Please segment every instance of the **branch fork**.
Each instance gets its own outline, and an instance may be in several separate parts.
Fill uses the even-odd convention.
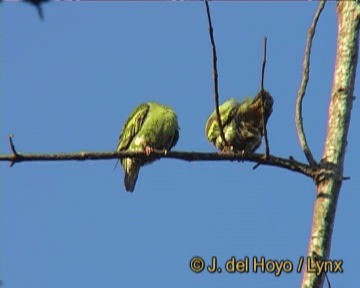
[[[303,68],[301,84],[298,93],[296,101],[295,114],[295,120],[297,132],[301,147],[307,159],[308,163],[312,166],[316,166],[317,164],[308,145],[303,125],[302,109],[302,105],[303,99],[305,95],[308,82],[309,78],[310,62],[310,57],[312,45],[312,41],[315,33],[316,26],[320,16],[325,4],[325,0],[321,0],[319,4],[311,25],[308,31],[307,41],[306,45],[304,58],[303,63]]]
[[[10,165],[8,166],[12,167],[16,162],[20,162],[21,157],[17,151],[16,150],[15,146],[13,142],[14,135],[12,134],[11,133],[8,137],[9,139],[9,143],[12,154],[10,157],[11,159]]]

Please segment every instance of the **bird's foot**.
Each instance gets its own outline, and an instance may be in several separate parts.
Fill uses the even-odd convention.
[[[146,146],[145,149],[146,155],[149,156],[150,156],[150,155],[154,150],[152,147],[148,146]]]
[[[220,152],[220,154],[233,154],[235,153],[234,150],[233,146],[225,146]]]

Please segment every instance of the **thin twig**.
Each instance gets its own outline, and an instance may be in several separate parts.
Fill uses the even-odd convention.
[[[295,121],[298,135],[301,147],[308,161],[311,166],[316,166],[317,164],[313,157],[310,149],[307,143],[303,125],[302,110],[302,103],[306,90],[307,84],[309,79],[310,59],[311,50],[313,37],[314,37],[316,26],[326,1],[325,0],[321,0],[319,4],[311,25],[308,31],[307,41],[306,45],[304,58],[303,62],[303,66],[302,79],[300,87],[298,91],[295,110]]]
[[[313,253],[314,255],[314,260],[317,261],[324,262],[327,260],[325,259],[319,255],[314,251]],[[327,274],[327,273],[326,269],[325,271],[321,272],[324,273],[328,286],[328,288],[331,288],[331,284]]]
[[[8,136],[9,140],[10,148],[12,152],[14,155],[18,155],[17,151],[16,150],[14,145],[13,140],[14,135],[12,134],[11,134]]]
[[[263,133],[265,141],[265,158],[267,159],[270,153],[269,147],[269,143],[268,141],[266,124],[265,119],[265,103],[264,84],[264,77],[266,64],[267,44],[267,37],[264,37],[264,43],[263,60],[262,64],[261,81],[261,88],[260,86],[261,92],[262,112],[262,121]]]
[[[267,37],[264,37],[264,43],[263,58],[261,72],[261,78],[260,89],[261,97],[262,125],[262,134],[264,135],[265,143],[265,159],[268,159],[270,152],[269,148],[269,144],[267,135],[267,131],[265,117],[265,104],[264,83],[264,79],[266,63],[267,45]],[[257,163],[253,168],[253,170],[257,169],[260,165],[260,163]]]
[[[263,58],[261,74],[261,84],[260,89],[263,90],[264,90],[264,78],[266,63],[267,47],[267,38],[265,35],[264,39],[264,43]]]
[[[212,49],[213,74],[214,89],[214,93],[215,107],[217,116],[218,124],[219,122],[220,135],[225,147],[228,147],[228,144],[225,138],[224,131],[223,133],[223,128],[219,107],[219,103],[218,82],[217,60],[217,58],[216,47],[214,38],[213,33],[212,21],[211,20],[210,11],[208,3],[208,0],[205,0],[206,11],[207,15],[209,29],[209,33]]]
[[[331,284],[327,274],[327,272],[323,272],[325,273],[325,277],[327,281],[328,287],[329,288],[331,288]]]
[[[253,170],[255,170],[262,164],[258,163],[255,165],[254,164]]]
[[[13,154],[11,155],[12,159],[10,163],[10,167],[12,167],[15,163],[16,158],[18,158],[18,154],[15,148],[15,146],[13,142],[13,138],[14,136],[15,135],[11,134],[8,136],[9,140],[10,148]]]
[[[40,20],[44,21],[44,15],[42,5],[42,3],[48,2],[50,0],[23,0],[23,1],[31,4],[35,6],[37,10]]]

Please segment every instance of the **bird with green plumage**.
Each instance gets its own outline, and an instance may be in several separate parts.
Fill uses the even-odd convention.
[[[246,154],[254,153],[259,147],[261,145],[263,133],[262,111],[261,90],[255,98],[247,97],[241,102],[239,102],[235,99],[231,98],[219,106],[219,110],[221,118],[221,123],[223,127],[223,132],[227,143],[224,143],[220,133],[220,128],[217,117],[216,110],[211,114],[206,123],[205,132],[207,139],[217,148],[223,152],[232,152]],[[271,115],[274,99],[267,91],[263,90],[264,96],[264,121],[266,126],[268,120]]]
[[[179,137],[179,127],[176,114],[171,107],[154,102],[147,102],[149,103],[144,103],[135,108],[124,125],[122,129],[117,148],[117,151],[143,151],[149,156],[152,150],[161,150],[165,153],[175,146]],[[126,158],[122,158],[121,163],[125,173],[124,182],[126,191],[133,192],[135,187],[139,172],[141,167],[154,161],[154,159]]]

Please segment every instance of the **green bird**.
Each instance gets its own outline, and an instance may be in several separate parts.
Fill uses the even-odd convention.
[[[154,102],[140,104],[131,114],[122,129],[118,144],[117,151],[145,151],[148,156],[153,149],[159,150],[163,150],[165,153],[175,146],[179,137],[179,128],[176,114],[171,107]],[[125,172],[124,182],[126,191],[133,192],[135,187],[139,172],[141,166],[148,164],[155,160],[144,160],[133,158],[124,158],[120,161]]]
[[[235,115],[240,105],[240,104],[235,98],[231,98],[219,106],[219,111],[221,116],[221,120],[223,128],[223,132],[227,143],[231,146],[234,147],[235,142],[236,138],[236,123],[235,119],[236,119]],[[222,151],[225,151],[227,147],[223,141],[220,134],[220,128],[217,119],[216,109],[214,111],[208,119],[206,125],[205,129],[205,133],[209,141],[213,143],[216,147]]]
[[[221,151],[228,151],[239,152],[243,154],[249,154],[255,152],[261,144],[263,133],[261,95],[260,91],[254,99],[247,97],[244,101],[240,103],[235,99],[231,98],[224,103],[219,107],[224,135],[228,146],[226,146],[221,137],[220,132],[220,128],[218,123],[216,111],[213,112],[206,122],[205,133],[208,140]],[[266,91],[264,91],[265,101],[264,119],[266,124],[272,112],[273,102],[272,96]]]

